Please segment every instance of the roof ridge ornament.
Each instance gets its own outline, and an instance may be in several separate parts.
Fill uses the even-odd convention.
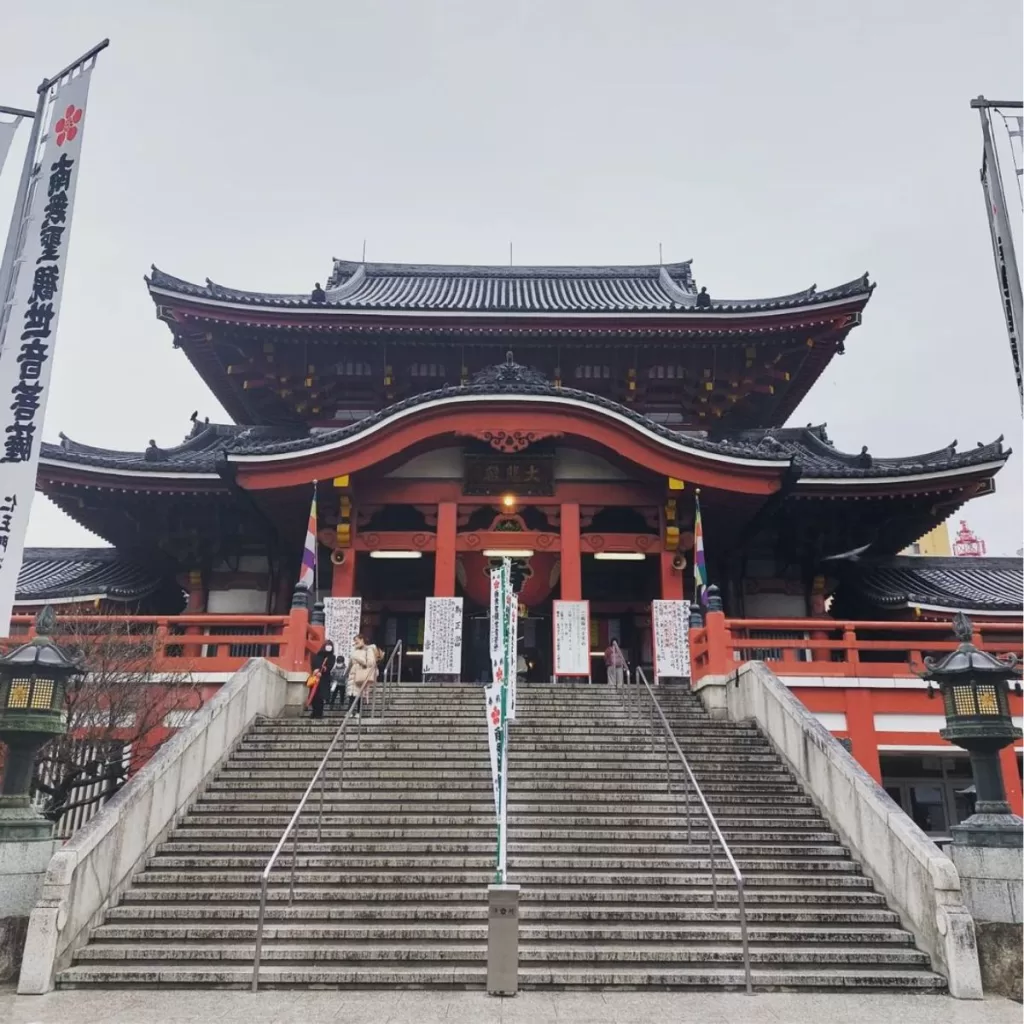
[[[551,385],[542,371],[516,363],[512,351],[508,349],[504,362],[484,369],[475,374],[469,382],[470,386],[490,386],[499,385],[514,391],[517,386],[522,388],[543,387],[547,388]]]

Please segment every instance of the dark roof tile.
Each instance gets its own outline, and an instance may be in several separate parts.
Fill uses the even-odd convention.
[[[1020,558],[988,558],[902,556],[864,563],[849,569],[841,584],[838,597],[847,607],[856,602],[887,609],[919,606],[928,606],[940,609],[1020,614],[1024,608],[1024,563]]]
[[[115,601],[134,601],[149,597],[163,587],[163,580],[151,571],[120,556],[115,548],[26,548],[16,587],[15,603],[36,603],[71,599],[102,598]]]
[[[362,312],[410,311],[468,313],[556,313],[628,314],[633,313],[706,314],[765,311],[814,305],[850,298],[868,298],[873,288],[866,275],[821,293],[814,286],[788,295],[763,299],[712,299],[710,307],[699,308],[690,262],[663,265],[583,267],[496,267],[363,263],[335,260],[323,303],[313,303],[310,294],[279,294],[228,288],[208,280],[201,286],[165,273],[154,267],[147,281],[151,289],[245,305]]]

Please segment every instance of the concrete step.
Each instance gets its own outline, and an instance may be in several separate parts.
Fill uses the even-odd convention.
[[[538,885],[521,893],[521,906],[534,905],[576,907],[581,904],[650,908],[686,908],[714,909],[714,896],[708,877],[698,879],[685,891],[668,887],[603,885],[595,884],[570,887]],[[326,904],[337,906],[379,902],[390,906],[420,903],[486,907],[486,894],[475,882],[458,881],[440,885],[433,883],[375,886],[352,882],[342,887],[313,887],[302,882],[297,875],[294,906]],[[864,878],[830,879],[830,885],[802,886],[800,876],[788,879],[789,887],[782,887],[786,879],[753,880],[744,893],[747,908],[797,906],[826,910],[834,908],[885,908],[885,901]],[[167,906],[194,901],[196,890],[189,882],[173,881],[153,887],[140,880],[123,894],[121,905]],[[203,906],[259,904],[259,889],[253,885],[242,888],[223,886],[217,889],[203,888]],[[288,903],[287,877],[275,875],[268,889],[268,906]],[[719,908],[736,907],[736,890],[721,887],[717,894]]]
[[[470,943],[487,944],[487,923],[485,917],[473,922],[384,921],[352,923],[264,923],[264,942],[304,944],[319,942],[335,944],[356,943]],[[537,922],[532,919],[520,924],[519,943],[670,943],[694,946],[741,942],[739,923],[716,925],[698,923],[637,925],[633,923]],[[240,924],[169,924],[159,923],[104,925],[93,930],[90,940],[113,949],[121,947],[123,959],[145,959],[145,946],[185,942],[218,943],[254,942],[257,922]],[[814,926],[802,925],[749,926],[748,936],[751,947],[769,947],[777,945],[870,947],[879,946],[904,950],[912,946],[909,934],[899,928]]]
[[[459,942],[357,942],[311,938],[307,944],[265,942],[262,948],[262,964],[298,963],[311,966],[333,962],[348,965],[431,963],[471,963],[486,960],[486,938],[483,929],[478,939]],[[742,950],[734,945],[695,945],[680,947],[659,942],[622,944],[594,942],[581,945],[575,943],[520,943],[520,964],[620,964],[625,965],[742,964]],[[230,945],[216,939],[205,944],[194,940],[184,946],[179,942],[165,944],[147,943],[130,946],[94,941],[78,952],[72,963],[199,963],[253,965],[253,943]],[[785,966],[860,966],[928,969],[928,958],[917,950],[892,947],[770,945],[750,948],[750,964]]]
[[[457,922],[486,921],[488,911],[484,901],[471,902],[454,900],[448,902],[403,904],[374,902],[321,906],[307,904],[291,906],[268,905],[266,921],[292,921],[305,925],[312,921],[402,921]],[[523,922],[564,922],[687,923],[737,924],[738,919],[736,907],[625,906],[596,904],[592,901],[580,906],[522,903],[520,917]],[[807,926],[827,929],[841,927],[899,929],[899,917],[889,910],[872,908],[846,909],[784,906],[761,909],[756,906],[746,908],[749,924]],[[256,922],[258,912],[256,904],[123,904],[108,911],[106,922],[170,925],[188,922],[216,923]]]
[[[693,966],[667,969],[617,966],[613,968],[524,966],[520,970],[520,989],[627,988],[677,988],[743,990],[744,976],[741,968]],[[318,966],[308,970],[270,966],[260,970],[260,988],[307,988],[311,986],[335,988],[393,988],[456,987],[482,989],[487,981],[485,965],[402,968]],[[751,972],[757,990],[889,990],[942,992],[945,986],[941,978],[927,971],[892,968],[801,968],[794,971],[765,966]],[[193,967],[139,964],[135,965],[74,967],[58,975],[58,988],[73,988],[85,985],[145,987],[208,987],[249,988],[252,975],[251,964],[206,970]]]

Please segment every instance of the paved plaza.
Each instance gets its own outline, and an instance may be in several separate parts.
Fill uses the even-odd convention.
[[[554,1024],[559,1021],[586,1024],[839,1024],[1020,1024],[1021,1006],[1008,1000],[960,1001],[942,996],[875,994],[764,994],[637,992],[615,993],[569,992],[525,992],[514,998],[497,999],[478,992],[400,991],[267,991],[256,994],[217,990],[202,991],[76,990],[55,992],[41,997],[16,997],[12,988],[0,989],[0,1020],[8,1024],[179,1024],[186,1022],[217,1022],[221,1024],[423,1024],[447,1021],[456,1024]]]

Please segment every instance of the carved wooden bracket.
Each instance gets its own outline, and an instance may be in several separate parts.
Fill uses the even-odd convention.
[[[543,440],[554,438],[561,438],[563,434],[537,431],[528,431],[482,430],[459,436],[470,437],[488,443],[493,449],[503,454],[515,454],[524,451],[531,445]]]

